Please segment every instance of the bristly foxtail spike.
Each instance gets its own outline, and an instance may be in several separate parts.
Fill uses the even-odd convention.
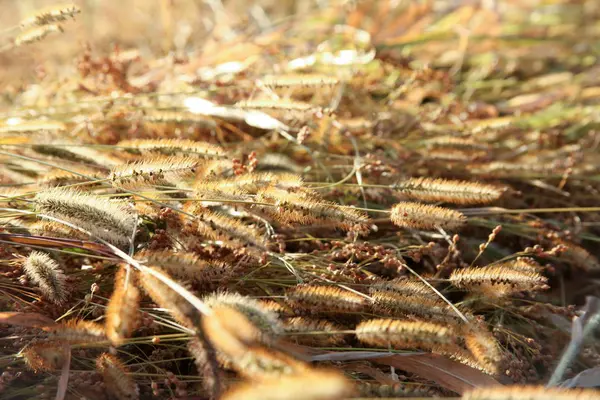
[[[446,208],[430,205],[412,202],[402,202],[395,204],[392,208],[390,218],[395,225],[406,228],[417,229],[427,229],[432,230],[438,227],[443,229],[456,230],[463,226],[466,222],[466,217],[461,212]]]
[[[57,22],[63,22],[71,18],[75,19],[75,15],[79,14],[81,10],[76,4],[61,4],[52,6],[39,10],[32,15],[25,18],[20,21],[20,25],[22,29],[37,25],[42,26]]]
[[[420,177],[418,178],[411,178],[396,184],[394,188],[410,199],[429,202],[441,202],[465,205],[489,203],[499,199],[505,189],[492,185],[466,181],[426,178],[428,177]]]
[[[67,296],[66,278],[58,263],[51,258],[48,254],[37,251],[33,251],[24,261],[23,268],[29,279],[39,287],[44,297],[45,297],[57,304],[61,304],[66,300]]]
[[[97,370],[102,374],[104,382],[109,392],[116,398],[121,400],[123,399],[134,400],[139,398],[139,389],[129,374],[129,372],[122,362],[117,357],[107,353],[103,353],[97,358],[96,363]]]
[[[78,226],[85,230],[90,232],[95,236],[117,246],[123,246],[128,245],[133,232],[136,227],[137,217],[131,208],[121,201],[112,201],[106,198],[66,188],[55,188],[39,192],[34,199],[35,205],[38,212],[52,217],[57,218]]]
[[[110,298],[106,310],[105,328],[107,336],[113,345],[121,345],[127,337],[129,337],[137,326],[139,319],[139,302],[140,294],[136,284],[137,276],[137,271],[122,264],[115,276],[115,283],[113,293]]]

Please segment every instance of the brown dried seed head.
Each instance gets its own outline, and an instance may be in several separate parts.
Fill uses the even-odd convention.
[[[242,356],[247,351],[248,347],[263,341],[263,333],[255,326],[240,312],[230,306],[220,305],[212,308],[212,313],[202,318],[202,325],[205,336],[215,348],[218,351],[224,354],[230,359]]]
[[[65,186],[85,182],[89,182],[90,179],[86,176],[96,177],[97,171],[90,168],[78,168],[72,170],[82,175],[78,175],[68,171],[56,169],[51,170],[37,179],[37,184],[44,188],[50,188],[60,186]],[[88,186],[94,187],[93,183]]]
[[[305,87],[303,88],[314,87],[320,87],[336,85],[340,83],[340,79],[336,77],[320,74],[306,74],[269,75],[265,76],[260,79],[261,84],[273,88]]]
[[[52,341],[50,342],[43,342],[29,345],[22,350],[21,353],[28,367],[34,371],[52,371],[58,369],[63,365],[66,355],[63,343],[56,341]]]
[[[345,289],[340,288],[336,286],[321,286],[302,284],[294,287],[287,291],[287,299],[291,306],[308,312],[315,313],[348,312],[358,312],[365,311],[370,302],[367,298]]]
[[[274,336],[282,332],[283,328],[276,313],[272,312],[259,301],[236,293],[221,292],[207,296],[203,300],[208,307],[229,306],[242,313],[249,321],[266,335]]]
[[[394,280],[377,282],[370,286],[369,290],[371,293],[376,291],[383,292],[383,291],[409,295],[415,295],[436,298],[440,298],[430,287],[420,280],[412,279],[399,278]]]
[[[192,280],[200,284],[204,287],[211,288],[217,283],[231,276],[236,271],[233,266],[221,261],[212,259],[206,259],[195,253],[169,250],[143,250],[135,254],[136,259],[142,260],[149,265],[153,265],[164,269],[169,273],[179,278]]]
[[[516,292],[525,291],[533,291],[547,288],[547,279],[536,271],[513,269],[508,265],[499,264],[485,267],[475,268],[469,268],[454,270],[449,278],[450,282],[457,287],[463,289],[483,294],[492,297],[502,297]]]
[[[421,177],[419,178],[411,178],[395,185],[395,188],[410,199],[431,202],[442,202],[465,205],[487,203],[497,200],[503,194],[503,189],[491,185],[473,182]]]
[[[143,119],[146,123],[155,124],[159,124],[163,123],[168,124],[191,124],[202,127],[212,129],[216,127],[216,123],[213,118],[203,115],[195,114],[190,112],[184,111],[154,110],[149,110],[143,115]]]
[[[600,400],[600,395],[597,390],[591,389],[570,389],[551,387],[510,385],[512,386],[499,386],[493,387],[472,389],[464,393],[461,399],[464,400],[546,400],[550,399],[555,400]]]
[[[336,400],[344,398],[351,397],[354,390],[351,383],[339,372],[332,370],[325,370],[321,369],[311,371],[296,375],[284,376],[259,382],[248,382],[239,384],[235,386],[223,396],[222,400]]]
[[[249,173],[229,178],[223,178],[198,180],[195,187],[199,193],[206,189],[217,190],[227,193],[249,193],[253,194],[262,189],[272,186],[281,189],[297,189],[303,187],[303,180],[299,175],[288,173],[256,172],[254,173]]]
[[[57,327],[50,330],[49,336],[72,344],[88,344],[93,345],[107,340],[105,332],[105,328],[103,325],[90,321],[78,319],[72,319],[62,323],[62,324]]]
[[[574,243],[563,240],[555,240],[554,245],[562,245],[566,246],[566,250],[561,253],[560,258],[570,263],[575,267],[584,271],[600,271],[600,263],[597,258],[584,248]]]
[[[482,364],[475,358],[471,352],[461,347],[457,346],[449,352],[445,349],[440,349],[434,348],[431,350],[435,353],[439,353],[444,355],[448,357],[453,360],[491,375],[496,375],[498,371],[497,370],[497,366],[493,364],[492,369],[487,369],[487,366]]]
[[[37,251],[33,251],[25,260],[23,266],[24,271],[30,280],[38,286],[42,292],[43,296],[58,304],[64,302],[67,297],[66,278],[58,263],[49,257],[48,254]]]
[[[255,255],[259,255],[267,249],[267,244],[261,231],[254,227],[244,223],[239,219],[223,214],[203,209],[205,210],[198,210],[198,218],[194,220],[193,225],[196,229],[198,234],[209,240],[216,241],[224,247],[235,249],[245,249]]]
[[[40,41],[52,33],[64,32],[60,25],[52,24],[50,25],[44,25],[36,27],[31,28],[19,34],[14,40],[14,45],[18,47],[23,45],[30,44],[35,42]]]
[[[267,187],[258,192],[256,199],[258,202],[271,204],[276,207],[262,207],[261,210],[272,218],[286,224],[294,223],[299,224],[312,224],[317,223],[348,230],[356,226],[367,225],[369,221],[367,214],[352,207],[342,206],[336,203],[324,200],[317,192],[307,189],[296,189],[292,191],[276,187]]]
[[[106,317],[105,326],[106,334],[113,345],[118,345],[122,344],[125,338],[129,337],[138,324],[139,318],[138,307],[139,309],[139,290],[136,285],[136,273],[132,268],[128,269],[124,264],[119,270],[115,277],[115,284],[113,292],[106,309]]]
[[[169,185],[180,179],[192,176],[198,166],[199,160],[193,157],[186,157],[171,156],[167,157],[156,157],[144,160],[114,166],[111,171],[109,178],[118,186],[131,189],[155,185]]]
[[[116,357],[107,353],[103,353],[96,361],[96,366],[98,370],[102,375],[108,391],[119,400],[129,400],[138,399],[139,397],[138,389],[135,383],[128,374],[127,370],[121,361]]]
[[[160,154],[167,156],[176,156],[186,155],[205,158],[219,158],[227,156],[225,150],[219,146],[209,143],[190,140],[178,139],[132,139],[119,142],[117,146],[123,148],[138,151],[143,154],[149,153]]]
[[[458,318],[458,315],[443,301],[439,298],[435,298],[416,295],[403,294],[383,291],[382,292],[374,291],[372,297],[374,302],[373,307],[374,312],[383,316],[391,316],[395,317],[403,315],[410,315],[433,319],[441,321],[452,322]]]
[[[52,221],[42,220],[43,221],[38,221],[30,225],[29,229],[32,235],[41,236],[56,238],[76,239],[83,240],[87,240],[89,236],[81,232],[75,230],[63,224],[56,222]]]
[[[218,365],[216,351],[209,342],[208,343],[204,337],[201,338],[195,337],[188,342],[188,350],[192,356],[196,365],[198,372],[201,373],[203,378],[202,385],[214,398],[219,398],[218,397],[222,390],[223,375]]]
[[[411,202],[403,202],[395,204],[392,208],[390,218],[395,225],[406,228],[419,229],[436,229],[437,227],[445,229],[455,230],[463,226],[466,222],[466,217],[461,212],[441,207]]]
[[[190,329],[194,329],[200,321],[201,316],[198,310],[190,303],[170,287],[154,276],[148,273],[139,273],[139,283],[154,302],[160,307],[168,310],[177,322]],[[149,267],[154,271],[170,279],[169,275],[158,267]]]
[[[476,362],[486,371],[493,374],[498,373],[500,365],[503,359],[499,344],[491,333],[484,327],[474,327],[466,332],[464,340],[467,348],[471,353]]]
[[[315,109],[315,106],[309,103],[278,99],[279,100],[262,99],[257,100],[243,100],[235,103],[234,107],[245,109],[264,110],[262,111],[271,110],[281,110],[294,111],[307,112]]]
[[[455,339],[455,334],[452,329],[443,325],[420,321],[408,321],[388,319],[374,319],[360,323],[356,328],[356,336],[362,342],[372,345],[384,347],[391,347],[404,349],[409,348],[416,348],[426,350],[430,350],[434,348],[446,348],[451,349],[456,346]]]
[[[56,188],[38,192],[34,200],[38,212],[66,221],[82,228],[96,236],[115,245],[127,245],[136,226],[137,216],[124,202],[112,201],[100,196],[81,192],[76,190],[64,188]]]
[[[55,5],[38,11],[34,14],[21,20],[20,24],[21,28],[24,28],[36,25],[46,25],[52,23],[65,21],[69,18],[74,18],[75,15],[80,13],[81,9],[75,4],[64,4],[60,5]]]
[[[536,261],[532,258],[528,257],[519,257],[514,260],[509,261],[502,264],[516,271],[526,272],[527,273],[531,272],[535,273],[539,273],[543,271],[543,267]]]
[[[272,350],[265,347],[252,346],[247,348],[245,352],[239,356],[229,359],[232,367],[240,374],[252,380],[261,380],[288,375],[296,375],[304,372],[310,369],[309,365],[290,356],[279,351]]]
[[[334,324],[329,321],[321,319],[314,319],[302,317],[294,317],[284,321],[284,328],[287,333],[307,333],[309,334],[289,335],[285,337],[300,344],[304,345],[320,347],[326,347],[337,346],[344,343],[344,334],[336,333],[343,330],[343,328]],[[321,334],[323,333],[331,333],[329,334]]]

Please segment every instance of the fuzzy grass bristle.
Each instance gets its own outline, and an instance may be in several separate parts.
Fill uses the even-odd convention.
[[[88,239],[88,235],[81,232],[75,230],[63,224],[52,221],[38,221],[28,226],[30,232],[34,235],[47,237],[84,240]]]
[[[476,268],[474,267],[454,270],[448,280],[455,286],[462,289],[483,294],[490,297],[503,297],[518,292],[543,290],[547,288],[547,278],[535,271],[512,269],[510,263],[507,265],[502,264]]]
[[[281,318],[288,317],[292,317],[294,314],[292,309],[288,306],[284,304],[277,302],[273,300],[260,300],[262,307],[276,314]]]
[[[309,313],[333,313],[337,312],[348,313],[359,313],[365,311],[370,304],[369,300],[365,297],[345,289],[340,288],[336,286],[321,286],[305,284],[301,284],[289,289],[286,293],[286,298],[291,307]]]
[[[89,177],[97,179],[99,175],[97,171],[87,168],[76,168],[75,173],[58,169],[52,170],[38,178],[37,183],[42,187],[48,188],[78,184],[85,182],[89,182]],[[87,188],[96,186],[92,183],[86,185]]]
[[[210,288],[214,287],[218,282],[230,278],[236,271],[235,267],[223,261],[204,258],[195,253],[190,252],[167,250],[144,250],[136,253],[135,258],[144,262],[164,269],[169,273],[177,277],[195,281],[203,287]]]
[[[486,371],[492,374],[497,374],[500,369],[503,358],[499,344],[492,334],[484,327],[477,327],[468,330],[464,337],[465,345],[472,355],[474,360]]]
[[[223,388],[224,373],[219,368],[216,351],[207,341],[205,337],[200,338],[194,337],[188,342],[187,347],[194,360],[198,372],[202,375],[203,379],[202,386],[210,393],[213,398],[218,398]]]
[[[472,389],[465,392],[460,399],[465,400],[546,400],[550,399],[555,400],[600,400],[600,395],[597,390],[591,389],[570,388],[572,389],[555,387],[531,386],[512,385],[510,386],[504,386]]]
[[[38,286],[44,297],[57,304],[63,303],[66,299],[68,295],[67,289],[66,278],[58,263],[47,254],[37,251],[33,251],[25,260],[23,264],[23,270],[31,281]]]
[[[223,400],[335,400],[347,397],[352,395],[354,390],[350,381],[345,378],[343,374],[334,370],[319,369],[296,375],[286,376],[265,380],[258,383],[254,382],[239,383],[223,395]]]
[[[51,34],[56,33],[62,33],[64,32],[63,28],[59,25],[55,24],[49,24],[30,28],[22,32],[14,38],[14,45],[17,47],[34,43],[42,40]]]
[[[136,284],[137,274],[133,269],[122,265],[115,276],[113,293],[110,298],[106,310],[105,327],[106,335],[113,345],[121,345],[124,341],[124,339],[129,337],[137,326],[139,319],[139,308],[140,294]]]
[[[60,368],[64,363],[66,355],[63,343],[56,341],[48,341],[27,345],[20,353],[24,360],[28,368],[35,372],[44,371],[54,371]]]
[[[21,20],[19,24],[21,28],[25,28],[37,25],[42,26],[57,22],[64,22],[70,18],[74,19],[77,14],[81,13],[81,9],[75,4],[61,4],[49,7],[48,7],[38,11],[34,14]]]
[[[309,370],[309,365],[286,354],[275,350],[260,346],[250,346],[239,356],[228,359],[229,365],[241,375],[249,379],[258,381],[273,378],[299,374]]]
[[[201,315],[197,309],[180,295],[171,288],[156,277],[148,273],[140,273],[138,278],[140,284],[144,290],[157,305],[162,308],[169,311],[175,320],[187,328],[192,329],[200,323]],[[169,278],[171,277],[163,270],[157,267],[149,267],[157,273]]]
[[[227,155],[224,149],[217,145],[209,143],[183,139],[129,139],[118,142],[117,146],[132,151],[138,152],[144,155],[149,154],[161,154],[165,156],[191,156],[205,158],[221,158]]]
[[[129,372],[121,361],[115,356],[108,353],[102,353],[96,360],[96,367],[102,376],[109,393],[119,400],[134,400],[139,398],[139,391],[135,383],[129,374]]]
[[[162,123],[166,124],[170,123],[183,124],[188,124],[197,125],[204,128],[213,129],[217,126],[213,118],[184,111],[158,110],[151,110],[145,112],[143,116],[143,121],[150,123]]]
[[[193,230],[202,237],[217,242],[221,245],[234,250],[245,250],[255,254],[265,251],[267,247],[267,243],[262,232],[254,227],[243,223],[240,219],[229,216],[225,214],[204,210],[199,210],[197,217],[193,222]]]
[[[209,307],[226,306],[231,307],[245,315],[249,320],[253,324],[265,334],[274,336],[282,332],[283,328],[277,314],[265,307],[260,301],[235,293],[222,292],[209,295],[203,298],[204,303]]]
[[[449,327],[439,324],[421,321],[409,321],[389,319],[373,319],[362,322],[356,326],[356,337],[362,342],[367,344],[386,348],[390,347],[400,349],[408,349],[413,348],[425,350],[431,350],[435,348],[446,348],[451,349],[456,346],[456,339],[455,334]]]
[[[39,192],[34,199],[38,212],[60,219],[80,227],[97,237],[118,246],[122,246],[128,244],[136,225],[137,217],[135,213],[122,202],[114,201],[92,194],[88,194],[71,189],[63,188],[56,188]]]
[[[426,297],[413,294],[403,294],[387,291],[373,291],[371,295],[373,299],[373,310],[379,315],[396,317],[403,315],[412,315],[424,318],[429,318],[434,321],[445,320],[449,322],[454,320],[458,317],[448,305],[439,298]]]
[[[214,347],[218,351],[224,354],[228,359],[232,359],[243,356],[247,352],[249,347],[262,343],[264,336],[262,332],[246,317],[239,311],[232,307],[223,305],[213,306],[211,314],[202,318],[202,327],[204,334],[207,339]]]
[[[309,103],[295,101],[267,100],[262,99],[260,100],[246,100],[239,102],[237,102],[234,106],[238,108],[247,109],[261,110],[265,111],[272,110],[281,110],[292,111],[307,112],[315,109],[315,107]]]
[[[465,365],[483,372],[489,375],[497,376],[498,372],[498,368],[496,364],[487,365],[481,364],[474,356],[470,351],[461,347],[457,346],[449,351],[446,349],[438,349],[434,348],[432,352],[441,354],[453,360]]]
[[[405,228],[418,229],[427,229],[432,230],[438,228],[450,230],[456,230],[463,226],[466,222],[466,217],[461,212],[446,208],[424,204],[411,202],[403,202],[395,204],[392,208],[390,218],[395,225]]]
[[[428,202],[442,202],[462,205],[483,204],[490,203],[500,198],[504,190],[498,187],[492,185],[474,182],[421,177],[419,178],[412,178],[398,183],[393,187],[409,199]]]
[[[169,157],[157,157],[116,166],[112,168],[109,178],[116,186],[132,189],[156,185],[168,185],[177,180],[192,176],[195,172],[199,162],[197,158],[191,157],[167,156]]]
[[[296,189],[301,188],[304,184],[302,178],[298,175],[290,173],[256,172],[254,173],[248,173],[229,178],[200,179],[196,181],[195,189],[199,192],[206,190],[219,190],[228,193],[235,191],[235,193],[245,192],[246,193],[256,194],[260,190],[269,187],[275,187],[281,189]]]
[[[565,250],[560,254],[560,258],[570,263],[575,267],[583,271],[600,271],[600,263],[597,257],[591,254],[588,250],[577,244],[564,240],[556,240],[552,243],[556,245],[561,245],[565,246]]]
[[[318,74],[309,74],[305,73],[303,74],[293,74],[281,75],[265,76],[260,79],[261,83],[266,86],[272,88],[282,88],[297,87],[302,88],[332,86],[340,83],[340,79],[334,76],[330,76]]]
[[[397,278],[393,280],[377,282],[369,286],[369,292],[372,293],[376,291],[383,292],[390,292],[407,295],[413,295],[426,297],[430,297],[433,299],[440,298],[430,287],[420,280],[403,278]]]
[[[336,333],[344,329],[327,320],[321,319],[315,319],[303,317],[294,317],[285,320],[283,323],[287,338],[299,344],[318,347],[329,347],[338,346],[344,343],[344,334]],[[292,333],[299,333],[301,334],[295,335]]]
[[[258,192],[257,201],[263,203],[271,204],[275,207],[259,207],[262,212],[279,221],[286,224],[299,224],[306,225],[319,223],[346,230],[348,230],[356,226],[368,226],[369,218],[363,211],[355,209],[351,207],[343,207],[335,203],[324,200],[320,195],[313,191],[306,189],[296,190],[292,191],[275,187],[269,187]]]
[[[518,257],[514,260],[512,260],[505,263],[501,263],[501,265],[505,265],[514,270],[522,272],[526,272],[541,273],[544,268],[534,259],[530,257]],[[498,263],[494,265],[499,265]]]
[[[71,344],[96,346],[100,343],[108,340],[106,334],[104,325],[99,324],[92,321],[77,319],[71,319],[50,330],[49,337],[66,342]]]
[[[32,150],[39,154],[46,155],[51,157],[57,159],[88,166],[89,175],[93,176],[98,173],[90,168],[92,167],[101,168],[117,164],[118,160],[87,146],[79,146],[72,142],[64,140],[60,142],[51,141],[50,143],[38,144],[32,146]],[[75,171],[85,174],[86,169],[81,168],[81,171]]]
[[[422,154],[423,158],[435,162],[446,163],[468,163],[485,158],[487,154],[485,151],[477,151],[457,149],[429,149],[423,151]]]

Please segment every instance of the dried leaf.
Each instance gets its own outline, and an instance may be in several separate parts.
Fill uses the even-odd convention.
[[[392,366],[401,370],[417,374],[421,377],[435,382],[445,388],[461,394],[470,389],[487,386],[502,385],[492,377],[480,371],[449,359],[440,355],[428,353],[422,354],[408,356],[396,355],[372,359],[375,363]]]

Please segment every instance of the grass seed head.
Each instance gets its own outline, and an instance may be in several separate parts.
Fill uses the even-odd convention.
[[[125,366],[117,357],[108,353],[104,353],[96,359],[96,367],[103,377],[104,382],[109,392],[119,400],[133,400],[139,398],[139,391],[137,386],[129,374]]]
[[[424,229],[433,230],[439,227],[440,228],[453,231],[458,229],[466,223],[466,217],[461,212],[446,208],[435,206],[411,202],[403,202],[395,204],[392,208],[390,218],[394,224],[400,227],[414,229]]]
[[[67,289],[66,278],[58,263],[51,258],[48,254],[37,251],[33,251],[25,260],[23,266],[24,271],[30,280],[38,286],[44,296],[56,304],[60,304],[64,302],[68,296]]]

